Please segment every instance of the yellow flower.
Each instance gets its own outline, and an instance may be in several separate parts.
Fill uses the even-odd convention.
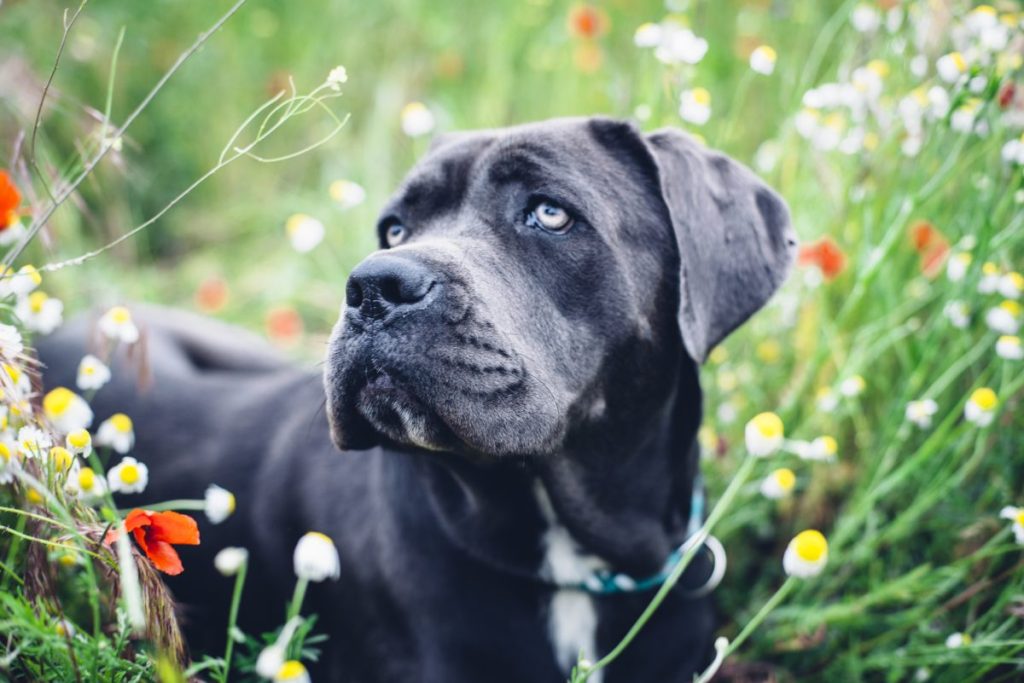
[[[74,458],[70,451],[63,447],[59,446],[55,446],[50,449],[49,454],[50,460],[54,465],[55,469],[60,472],[65,472],[69,470],[74,462]]]
[[[790,576],[800,578],[808,578],[816,576],[821,573],[828,561],[828,544],[826,539],[820,531],[814,530],[806,530],[801,532],[791,540],[784,555],[783,562],[785,572]]]
[[[772,454],[782,445],[784,438],[784,426],[778,415],[770,412],[765,412],[757,415],[748,422],[745,429],[745,439],[748,452],[754,457],[762,457]]]
[[[57,387],[46,394],[42,401],[44,415],[57,430],[64,433],[85,428],[92,424],[93,413],[87,402],[79,396],[65,387]]]
[[[761,483],[760,488],[761,494],[770,499],[781,499],[789,496],[795,488],[796,480],[796,475],[790,468],[779,468],[770,473]]]
[[[984,427],[992,423],[999,403],[996,393],[990,388],[986,387],[982,387],[974,391],[969,398],[965,406],[965,418],[969,421],[979,426]]]

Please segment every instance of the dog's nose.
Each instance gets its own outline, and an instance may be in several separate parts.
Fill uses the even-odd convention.
[[[363,316],[371,318],[382,318],[393,310],[421,302],[437,283],[437,279],[427,266],[416,260],[384,254],[369,257],[354,269],[349,278],[346,289],[346,303],[350,310],[358,310]]]

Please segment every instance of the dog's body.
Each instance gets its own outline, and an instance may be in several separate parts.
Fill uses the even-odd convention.
[[[138,438],[135,454],[150,466],[150,487],[124,504],[200,496],[210,482],[236,492],[239,511],[221,526],[201,523],[202,546],[182,550],[186,573],[168,582],[183,604],[192,646],[205,649],[221,637],[230,585],[213,571],[211,556],[227,544],[249,547],[253,574],[243,602],[243,629],[278,626],[292,586],[291,549],[304,531],[319,530],[334,538],[342,559],[341,580],[315,585],[303,611],[320,615],[318,629],[330,635],[319,670],[324,681],[518,682],[563,681],[580,651],[595,660],[614,646],[647,604],[652,592],[597,595],[573,587],[602,565],[638,578],[655,574],[686,535],[697,463],[694,441],[701,414],[696,360],[764,303],[784,275],[794,248],[784,204],[744,169],[671,131],[644,137],[626,123],[596,119],[562,121],[441,140],[398,192],[378,226],[383,248],[351,273],[345,310],[332,338],[323,377],[290,367],[263,346],[210,323],[158,311],[145,314],[154,388],[141,393],[123,362],[93,402],[99,420],[119,410],[134,417]],[[686,681],[706,662],[713,628],[710,599],[689,597],[681,585],[623,656],[593,681],[632,683]],[[39,345],[47,386],[71,385],[89,334],[83,321]]]

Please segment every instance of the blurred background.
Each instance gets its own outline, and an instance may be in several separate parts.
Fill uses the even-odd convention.
[[[335,65],[345,65],[349,78],[332,109],[350,119],[340,135],[312,153],[272,166],[244,159],[220,172],[153,226],[105,256],[52,278],[48,290],[67,299],[69,311],[91,302],[143,300],[197,308],[255,329],[275,328],[281,341],[307,357],[317,357],[322,339],[337,315],[347,271],[375,246],[373,226],[377,210],[427,144],[430,134],[414,138],[403,133],[401,112],[409,102],[422,102],[435,118],[435,131],[502,126],[558,116],[600,114],[622,117],[644,116],[643,126],[682,125],[677,112],[681,74],[664,69],[652,52],[634,45],[634,31],[645,22],[659,22],[669,11],[661,2],[624,0],[591,7],[558,0],[501,0],[487,3],[390,1],[368,3],[251,1],[174,77],[76,199],[78,206],[60,210],[48,233],[45,250],[33,262],[70,257],[147,219],[214,164],[223,145],[251,111],[294,79],[299,90],[315,88]],[[699,83],[711,93],[715,115],[700,132],[713,144],[749,162],[761,142],[773,138],[799,101],[804,59],[838,2],[677,2],[673,8],[710,46],[700,64]],[[121,29],[125,31],[113,92],[111,119],[120,123],[189,44],[231,4],[161,0],[146,3],[106,0],[88,5],[70,37],[44,115],[38,145],[44,168],[55,175],[69,163],[69,153],[99,135],[114,47]],[[29,129],[60,41],[62,12],[78,3],[46,0],[6,0],[0,8],[0,140],[14,140]],[[326,133],[334,122],[315,113],[289,125],[269,143],[274,152],[298,150]],[[297,255],[286,240],[285,221],[295,213],[313,216],[327,228],[324,243],[308,254]],[[750,79],[747,57],[762,42],[778,46],[782,68],[774,78]],[[329,195],[330,184],[343,178],[366,188],[365,202],[346,210]],[[838,56],[831,47],[817,68],[827,70]]]

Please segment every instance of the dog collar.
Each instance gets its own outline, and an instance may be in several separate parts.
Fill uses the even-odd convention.
[[[695,478],[686,540],[669,555],[660,571],[653,575],[638,579],[623,573],[601,570],[597,570],[581,582],[566,585],[562,588],[574,589],[597,595],[607,595],[648,591],[664,584],[681,558],[690,550],[698,539],[697,535],[703,523],[706,503],[703,481],[701,476]],[[686,590],[687,597],[694,598],[701,597],[710,593],[720,584],[725,572],[727,560],[724,548],[717,538],[709,535],[704,541],[701,550],[706,556],[711,565],[706,579],[695,587]],[[691,564],[687,571],[695,566]]]

